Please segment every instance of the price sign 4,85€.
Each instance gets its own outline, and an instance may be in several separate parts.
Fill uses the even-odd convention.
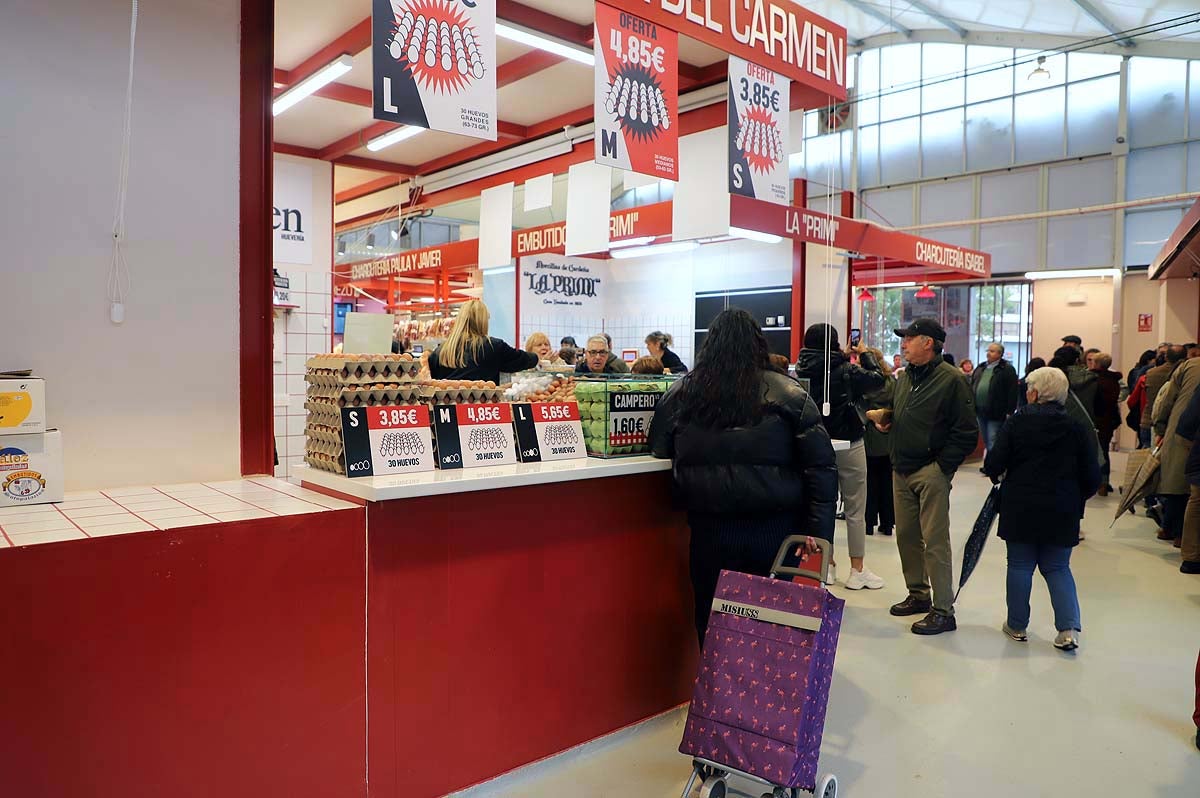
[[[513,418],[511,404],[459,404],[455,405],[436,405],[433,410],[437,449],[437,466],[443,469],[513,464],[518,463],[513,431]]]
[[[348,477],[363,477],[432,470],[434,466],[434,450],[431,433],[429,409],[425,406],[404,406],[400,407],[348,407],[342,409],[342,428]]]

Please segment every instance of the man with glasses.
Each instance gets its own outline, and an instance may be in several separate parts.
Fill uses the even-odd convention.
[[[890,453],[894,473],[893,488],[897,542],[909,596],[889,610],[894,616],[928,615],[911,626],[913,634],[934,635],[955,630],[953,572],[949,524],[949,496],[954,472],[975,448],[979,433],[971,387],[958,370],[940,357],[947,333],[935,319],[917,318],[906,328],[893,330],[902,340],[902,350],[908,365],[897,384],[890,423],[877,424],[878,430],[889,433]]]
[[[587,341],[583,359],[576,367],[576,372],[582,374],[629,373],[629,366],[612,354],[609,342],[605,334],[592,335]]]

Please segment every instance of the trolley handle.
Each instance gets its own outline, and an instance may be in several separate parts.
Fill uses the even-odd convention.
[[[785,539],[777,554],[771,570],[771,577],[774,578],[778,575],[796,576],[817,580],[823,584],[827,582],[831,550],[831,544],[822,538],[812,537],[820,552],[821,561],[820,572],[782,565],[793,546],[805,547],[808,536],[800,535],[792,535]]]

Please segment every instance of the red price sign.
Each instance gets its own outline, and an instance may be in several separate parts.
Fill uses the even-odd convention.
[[[461,404],[456,406],[457,422],[461,426],[488,424],[512,424],[512,418],[511,405],[491,403],[493,404]]]
[[[624,63],[640,67],[649,70],[652,66],[656,73],[662,74],[665,70],[665,64],[666,52],[665,48],[641,37],[634,33],[625,31],[619,28],[614,28],[610,31],[609,44],[610,48],[617,58]],[[648,30],[652,30],[654,26],[644,25]],[[641,19],[636,21],[641,24]]]
[[[580,420],[578,405],[573,403],[535,403],[531,405],[536,423],[545,423],[559,421],[576,421]]]
[[[429,426],[430,420],[428,407],[422,405],[409,407],[383,407],[371,408],[368,413],[368,428],[372,430],[408,428],[425,426]]]

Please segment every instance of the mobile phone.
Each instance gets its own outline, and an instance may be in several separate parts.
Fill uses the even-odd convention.
[[[850,331],[849,342],[851,347],[859,345],[861,338],[861,330],[858,328],[852,328]]]

